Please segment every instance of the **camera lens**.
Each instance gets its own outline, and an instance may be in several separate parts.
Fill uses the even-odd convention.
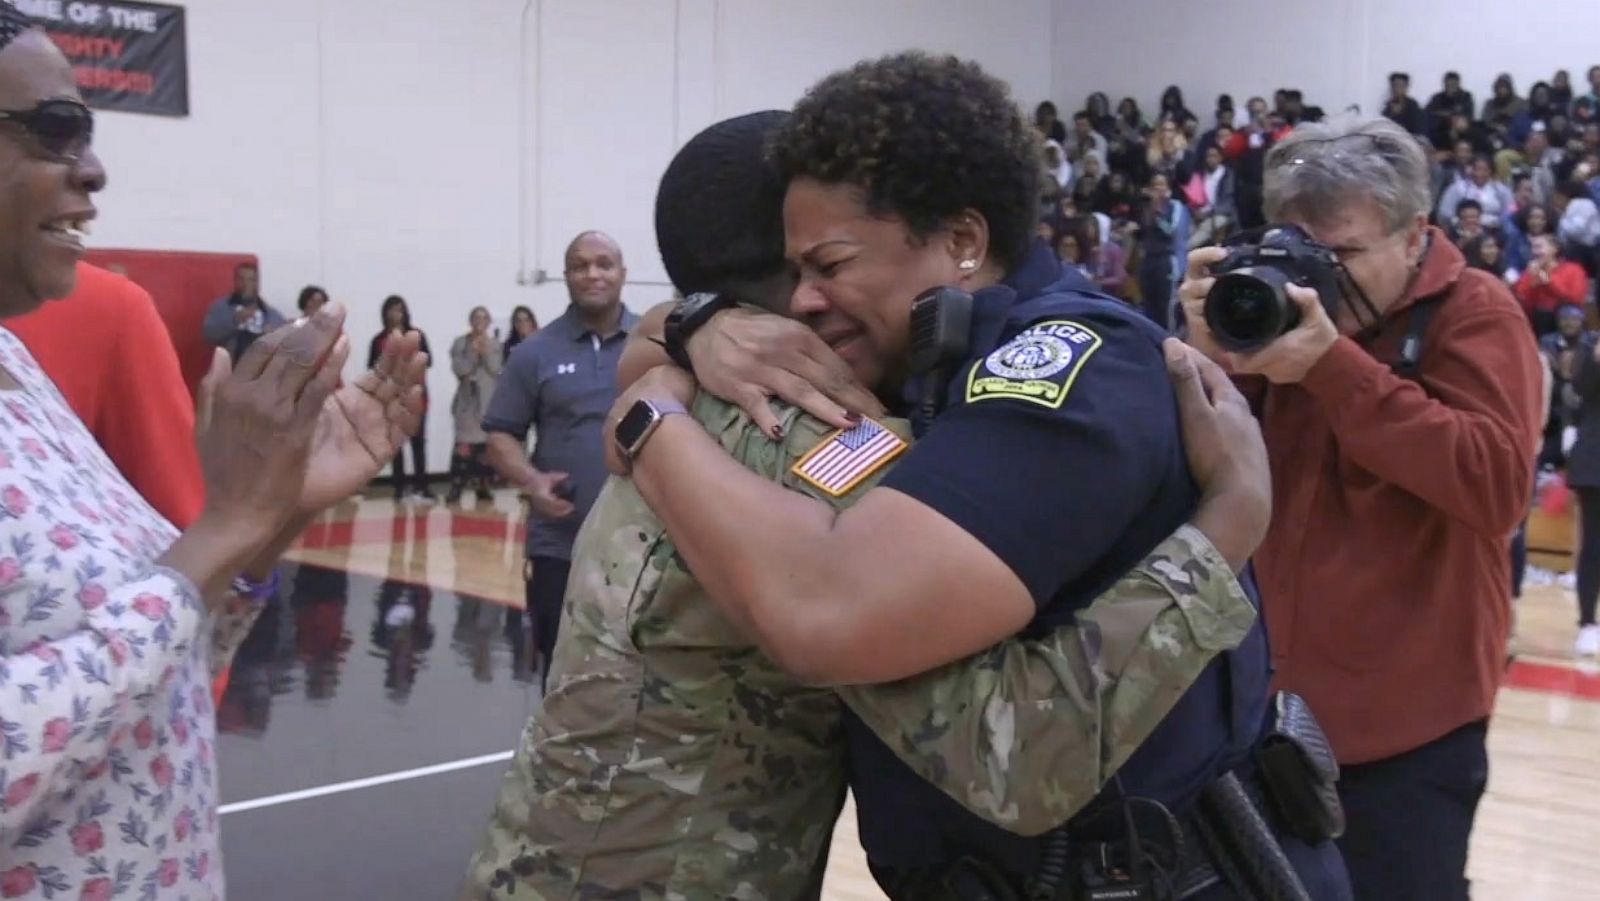
[[[1248,267],[1220,275],[1206,298],[1204,313],[1206,321],[1218,344],[1228,351],[1245,352],[1259,349],[1293,327],[1297,318],[1297,311],[1284,290],[1289,278],[1281,271],[1271,267]]]

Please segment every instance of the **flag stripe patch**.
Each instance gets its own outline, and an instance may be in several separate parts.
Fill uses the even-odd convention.
[[[892,431],[871,420],[864,420],[859,426],[835,432],[809,452],[792,467],[792,472],[805,481],[835,497],[842,496],[908,448],[906,442]]]

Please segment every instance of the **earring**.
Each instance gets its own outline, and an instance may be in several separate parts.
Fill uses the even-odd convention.
[[[975,260],[967,259],[962,261],[958,264],[958,268],[964,271],[968,271],[976,269],[978,264]]]

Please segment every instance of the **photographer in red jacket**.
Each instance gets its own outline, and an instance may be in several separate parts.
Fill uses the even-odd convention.
[[[1270,222],[1296,225],[1331,251],[1329,271],[1338,277],[1325,308],[1316,290],[1288,287],[1300,322],[1252,353],[1225,353],[1206,319],[1206,299],[1224,250],[1194,251],[1181,293],[1193,345],[1232,368],[1261,416],[1273,470],[1275,517],[1255,560],[1281,688],[1305,695],[1323,722],[1343,769],[1339,786],[1349,825],[1341,843],[1359,899],[1466,900],[1465,862],[1472,822],[1487,779],[1486,733],[1510,631],[1508,542],[1528,508],[1540,429],[1541,363],[1523,312],[1502,281],[1470,268],[1444,234],[1426,223],[1431,201],[1428,163],[1416,139],[1388,120],[1344,118],[1300,126],[1271,149],[1265,168],[1265,207]]]

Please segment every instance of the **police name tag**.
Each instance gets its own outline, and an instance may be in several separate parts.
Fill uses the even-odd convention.
[[[1104,342],[1093,330],[1068,320],[1053,320],[1034,324],[993,352],[973,368],[968,380],[966,399],[968,403],[994,399],[1010,399],[1028,402],[1054,409],[1062,405],[1082,367]]]

